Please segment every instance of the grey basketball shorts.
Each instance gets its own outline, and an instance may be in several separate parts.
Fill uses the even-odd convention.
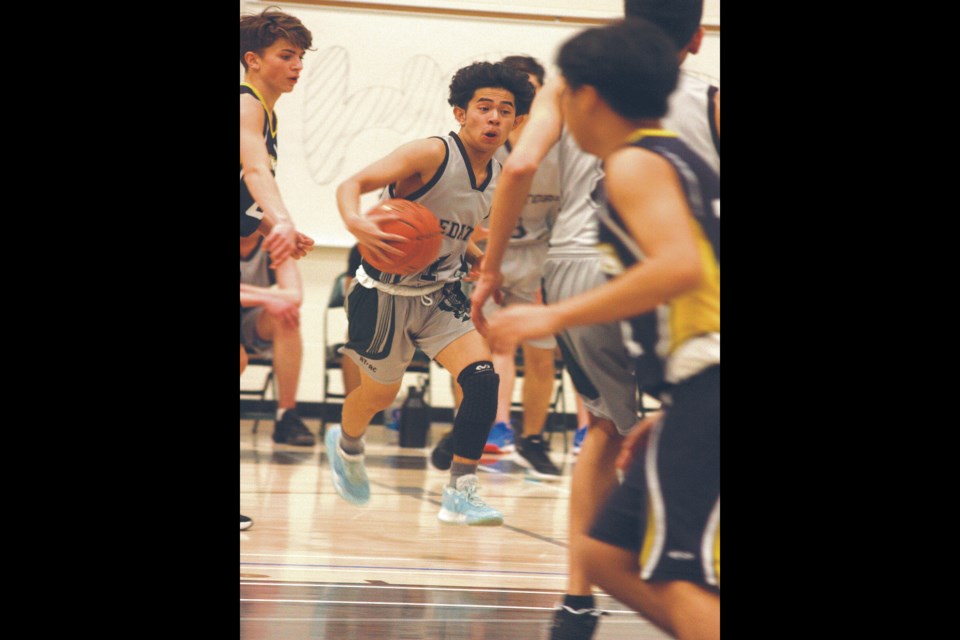
[[[560,334],[560,346],[568,372],[589,413],[612,421],[620,434],[625,435],[638,423],[638,390],[631,360],[624,345],[620,322],[587,325],[568,328]],[[544,290],[546,303],[556,302],[593,289],[605,283],[607,279],[600,269],[600,256],[595,253],[570,253],[550,253],[544,265]]]
[[[390,384],[401,380],[418,347],[432,359],[447,346],[463,335],[475,330],[469,314],[469,305],[457,280],[430,294],[411,296],[393,295],[375,288],[369,289],[357,283],[352,286],[346,301],[348,321],[348,342],[340,351],[350,358],[372,379],[382,384]]]
[[[256,330],[257,321],[261,314],[266,311],[263,307],[244,308],[240,327],[241,343],[250,355],[254,355],[269,358],[273,358],[273,342],[260,337]]]
[[[500,309],[516,304],[535,304],[537,294],[541,289],[543,278],[543,265],[546,258],[547,244],[534,245],[508,246],[504,255],[501,270],[503,277],[501,288],[504,297],[502,304],[498,304],[490,297],[485,303],[483,309],[485,316],[492,317]],[[530,340],[524,343],[530,346],[542,349],[555,349],[556,341],[552,335],[548,337]]]

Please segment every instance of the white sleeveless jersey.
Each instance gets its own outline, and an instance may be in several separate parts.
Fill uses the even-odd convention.
[[[405,276],[375,272],[364,263],[364,268],[371,277],[382,282],[412,287],[420,287],[461,279],[469,270],[465,257],[468,242],[476,227],[489,216],[494,190],[501,166],[498,160],[491,158],[487,168],[487,176],[484,182],[478,185],[462,142],[456,134],[452,132],[442,137],[436,136],[446,144],[446,156],[438,171],[427,184],[403,198],[422,204],[437,216],[444,233],[438,259],[431,265],[419,273]],[[391,184],[381,197],[381,201],[394,197],[395,184]]]
[[[546,244],[551,236],[551,230],[556,221],[560,205],[560,182],[558,153],[558,145],[554,145],[541,162],[534,177],[527,199],[516,227],[509,241],[508,246],[528,246]],[[494,157],[504,164],[509,154],[508,143],[498,148]]]
[[[689,74],[681,72],[676,90],[670,96],[667,116],[661,120],[663,128],[678,133],[682,141],[691,149],[703,158],[716,173],[720,175],[720,156],[714,141],[713,127],[711,121],[711,107],[709,93],[711,86],[708,82]]]
[[[604,176],[600,159],[581,150],[565,127],[557,144],[561,194],[560,211],[552,231],[550,246],[551,251],[574,249],[595,251],[598,238],[598,221],[597,212],[603,200],[597,192]]]

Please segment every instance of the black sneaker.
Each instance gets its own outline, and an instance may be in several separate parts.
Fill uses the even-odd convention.
[[[587,609],[575,610],[563,605],[559,605],[555,612],[549,640],[590,640],[593,636],[600,617],[604,613],[597,609]]]
[[[533,468],[530,471],[531,475],[542,478],[551,479],[557,479],[562,475],[561,471],[556,467],[547,454],[544,441],[540,435],[524,437],[517,440],[516,445],[517,452],[522,458],[527,463]]]
[[[240,530],[242,531],[250,528],[253,523],[252,519],[244,515],[240,514]]]
[[[296,413],[294,409],[289,409],[284,412],[282,419],[276,423],[273,435],[273,439],[275,443],[301,446],[313,446],[315,443],[315,437]]]
[[[453,432],[452,430],[441,438],[431,453],[431,462],[438,470],[449,470],[451,466],[454,453],[453,448]]]

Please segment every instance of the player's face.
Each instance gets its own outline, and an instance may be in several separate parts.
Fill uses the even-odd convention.
[[[460,136],[476,145],[481,149],[493,151],[504,143],[512,130],[516,121],[516,102],[513,93],[503,88],[481,88],[476,90],[465,112],[457,107],[455,114],[461,122]]]
[[[279,93],[286,93],[292,91],[298,80],[303,68],[302,59],[305,53],[303,49],[294,45],[286,39],[281,38],[265,49],[263,55],[256,58],[258,76],[269,88]]]

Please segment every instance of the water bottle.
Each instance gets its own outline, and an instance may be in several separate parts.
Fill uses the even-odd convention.
[[[400,421],[399,442],[401,447],[413,447],[420,448],[425,447],[430,424],[429,415],[429,407],[426,402],[424,396],[425,391],[414,386],[409,386],[407,398],[404,403]]]

